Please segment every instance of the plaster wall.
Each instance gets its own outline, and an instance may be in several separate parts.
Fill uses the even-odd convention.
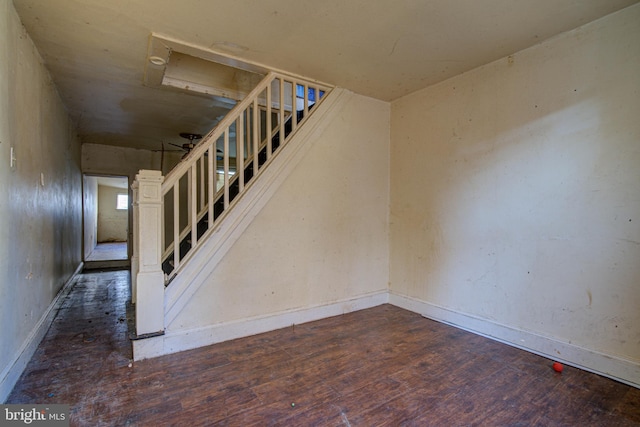
[[[178,333],[217,324],[321,305],[386,290],[388,281],[389,104],[354,94],[313,142],[310,149],[221,261],[217,267],[177,317],[167,327],[168,333]]]
[[[84,235],[83,233],[84,247],[84,259],[86,260],[95,248],[97,244],[97,238],[98,232],[97,228],[98,214],[98,177],[85,175],[83,178],[83,221]]]
[[[0,334],[0,401],[23,370],[18,364],[25,363],[41,337],[39,330],[55,297],[80,264],[82,256],[82,180],[80,169],[80,144],[64,107],[38,53],[9,0],[0,0],[0,278],[0,324],[4,325]],[[12,146],[16,160],[14,167],[10,160]]]
[[[635,380],[637,384],[640,356],[640,124],[640,5],[633,6],[531,48],[397,100],[391,106],[390,293],[497,325],[504,325],[611,357],[623,359],[636,366]],[[558,349],[552,355],[567,358]]]
[[[164,176],[180,161],[184,153],[180,151],[165,151],[164,155],[161,152],[97,144],[82,144],[82,172],[86,174],[117,176],[127,176],[129,184],[135,181],[135,176],[141,169],[154,170],[162,170]],[[132,215],[128,221],[128,234],[127,241],[133,241],[133,232]],[[128,192],[131,201],[132,193],[130,188]],[[129,253],[131,256],[132,245],[129,245]]]
[[[127,189],[118,188],[104,185],[98,185],[98,215],[97,240],[99,243],[108,242],[123,242],[127,241],[128,235],[128,210],[117,210],[116,207],[117,194],[128,194]]]

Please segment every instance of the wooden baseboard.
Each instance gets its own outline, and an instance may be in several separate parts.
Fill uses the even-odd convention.
[[[434,320],[513,346],[550,359],[613,379],[632,386],[640,388],[640,364],[635,362],[581,347],[549,337],[501,324],[482,318],[463,313],[409,297],[389,292],[389,303],[404,309],[420,314],[425,317]]]
[[[36,350],[38,346],[46,334],[65,298],[71,290],[73,282],[78,274],[82,272],[84,266],[81,262],[69,279],[65,283],[41,317],[29,336],[25,341],[23,345],[18,352],[12,363],[8,364],[7,368],[3,371],[0,377],[0,402],[5,402]]]
[[[196,329],[177,331],[168,331],[163,335],[141,340],[133,341],[133,348],[134,360],[140,360],[178,352],[257,334],[321,319],[377,306],[388,302],[388,291],[381,291],[349,299],[343,300],[333,303],[292,310],[235,321],[216,324]]]

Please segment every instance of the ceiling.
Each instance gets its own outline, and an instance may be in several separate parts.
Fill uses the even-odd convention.
[[[128,189],[129,185],[128,184],[128,179],[126,176],[122,177],[113,177],[99,176],[96,178],[98,186],[104,186],[117,188],[122,189]]]
[[[635,3],[640,0],[321,0],[13,0],[18,14],[43,58],[73,119],[77,121],[82,142],[160,150],[163,144],[183,144],[179,132],[206,133],[231,106],[219,96],[144,83],[152,33],[202,49],[229,55],[251,63],[305,76],[368,96],[389,101],[521,50]]]

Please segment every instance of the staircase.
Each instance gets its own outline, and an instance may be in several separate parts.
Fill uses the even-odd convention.
[[[179,236],[180,241],[177,253],[175,246],[168,246],[163,257],[162,269],[167,278],[167,286],[174,275],[175,266],[185,259],[193,246],[193,237],[187,225]],[[240,174],[236,173],[230,178],[228,192],[229,204],[231,204],[240,193],[240,187],[242,180],[245,186],[254,178],[254,170],[256,166],[251,159],[245,162],[244,171]],[[275,154],[280,145],[280,129],[275,129],[270,137],[271,145],[269,149],[266,138],[260,143],[257,159],[257,169],[261,170],[270,156]],[[284,136],[285,142],[293,130],[294,120],[300,125],[305,115],[309,113],[315,103],[309,105],[309,111],[297,111],[295,115],[287,111],[284,126]],[[207,206],[206,211],[199,213],[196,229],[196,241],[200,240],[209,229],[210,219],[208,213],[211,208]],[[213,224],[225,211],[225,192],[221,189],[214,195],[213,210]],[[220,161],[224,159],[217,153],[217,160]],[[207,183],[205,180],[205,192]],[[243,181],[239,176],[242,175]]]
[[[194,276],[194,271],[201,267],[203,261],[193,262],[201,247],[212,239],[220,239],[219,230],[238,203],[249,195],[249,190],[256,184],[274,159],[293,138],[333,88],[300,78],[271,72],[212,130],[189,153],[166,177],[162,177],[160,171],[140,171],[132,187],[134,204],[133,215],[132,300],[136,307],[136,326],[135,339],[151,338],[164,333],[165,316],[171,308],[165,301],[169,291],[174,301],[186,289],[184,284],[172,289],[175,280],[182,275]]]

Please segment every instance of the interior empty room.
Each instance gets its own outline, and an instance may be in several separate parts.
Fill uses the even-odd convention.
[[[194,1],[0,0],[0,319],[0,401],[9,404],[67,404],[73,425],[640,425],[640,30],[640,4],[633,0],[487,2],[413,1],[389,2]]]

